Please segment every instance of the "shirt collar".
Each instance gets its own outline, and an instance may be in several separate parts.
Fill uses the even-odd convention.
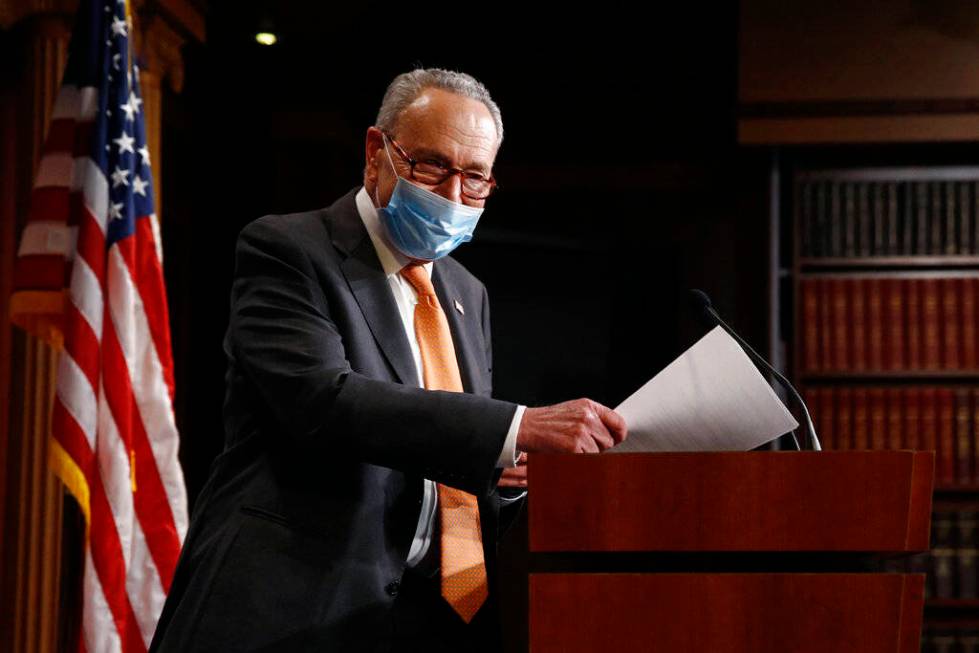
[[[411,260],[396,249],[388,240],[373,202],[365,187],[362,187],[355,196],[357,209],[374,247],[386,277],[397,275]],[[433,262],[428,262],[423,265],[430,278],[432,272]]]

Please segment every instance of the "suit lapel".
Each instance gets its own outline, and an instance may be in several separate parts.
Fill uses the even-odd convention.
[[[371,241],[357,211],[354,198],[357,191],[353,191],[332,206],[331,237],[335,246],[348,255],[340,267],[378,345],[401,383],[408,385],[418,385],[418,376],[396,303]]]
[[[462,314],[455,306],[456,302],[461,302],[462,296],[457,285],[448,272],[437,261],[433,267],[433,284],[440,304],[449,324],[464,390],[471,393],[475,391],[475,381],[477,377],[476,361],[480,359],[478,345],[481,341],[481,328],[477,321],[475,307],[470,307],[469,314]]]

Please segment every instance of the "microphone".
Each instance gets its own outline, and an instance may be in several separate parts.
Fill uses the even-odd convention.
[[[730,335],[734,338],[756,364],[771,372],[776,379],[790,394],[801,408],[803,414],[807,432],[808,448],[817,451],[821,451],[821,445],[808,409],[802,398],[790,382],[761,356],[746,342],[725,323],[714,309],[708,295],[699,289],[690,289],[690,296],[691,305],[707,324],[711,326],[719,325]],[[799,449],[799,444],[793,431],[793,440]]]

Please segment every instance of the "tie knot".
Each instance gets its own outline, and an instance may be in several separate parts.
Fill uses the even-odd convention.
[[[404,279],[410,283],[419,297],[426,296],[435,296],[435,291],[432,283],[422,264],[416,263],[405,266],[400,272]]]

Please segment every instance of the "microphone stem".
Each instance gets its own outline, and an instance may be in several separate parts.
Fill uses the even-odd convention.
[[[773,367],[766,365],[766,369],[772,372],[781,385],[789,391],[802,410],[805,423],[809,450],[822,451],[816,431],[806,404],[791,383],[777,370]],[[708,305],[707,309],[721,327],[730,335],[737,340],[756,362],[764,359],[745,341],[726,324],[712,307]],[[796,437],[793,432],[793,440]]]

